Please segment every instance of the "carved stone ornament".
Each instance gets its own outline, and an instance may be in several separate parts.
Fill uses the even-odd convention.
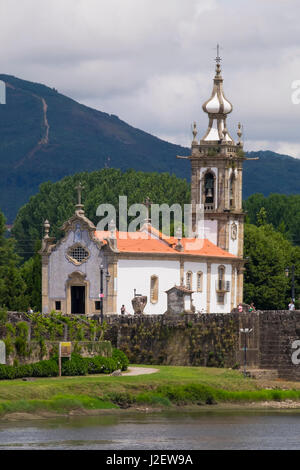
[[[137,315],[142,315],[146,306],[147,302],[147,296],[137,296],[132,299],[132,307],[133,305],[134,313]]]
[[[81,243],[77,243],[68,248],[66,255],[66,258],[76,266],[78,266],[82,264],[87,261],[90,256],[90,252]]]
[[[234,222],[231,227],[231,238],[234,242],[237,238],[237,231],[238,229],[236,224]]]
[[[74,273],[69,274],[68,278],[69,282],[83,284],[85,281],[86,277],[86,273],[83,273],[79,271],[72,272]]]

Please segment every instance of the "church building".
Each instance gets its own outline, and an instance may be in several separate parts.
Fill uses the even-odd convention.
[[[219,57],[218,56],[212,94],[203,106],[203,110],[208,116],[208,128],[201,139],[197,140],[198,131],[195,123],[190,157],[177,157],[191,161],[191,188],[192,224],[196,237],[193,244],[190,239],[179,236],[166,237],[151,225],[151,221],[147,219],[139,231],[130,234],[118,232],[112,223],[107,232],[98,231],[92,222],[86,217],[81,199],[81,186],[77,188],[79,195],[74,214],[62,227],[64,237],[56,243],[50,235],[50,224],[46,220],[44,226],[45,232],[40,253],[42,258],[42,313],[58,311],[68,314],[120,314],[123,304],[127,313],[134,314],[134,299],[145,298],[144,314],[165,314],[179,295],[190,301],[185,304],[186,311],[209,313],[228,313],[243,301],[243,283],[244,261],[243,256],[244,214],[242,210],[242,177],[244,157],[241,126],[238,124],[238,142],[234,141],[227,129],[227,115],[232,112],[232,104],[225,98]],[[198,226],[197,207],[202,207],[204,211],[204,224]]]

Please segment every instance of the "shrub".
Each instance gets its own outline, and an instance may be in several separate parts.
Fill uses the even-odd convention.
[[[118,369],[120,364],[115,359],[98,356],[91,358],[84,358],[77,354],[73,353],[70,360],[66,358],[62,358],[62,376],[80,376],[88,374],[96,374],[100,373],[109,374]],[[58,376],[59,372],[58,363],[58,356],[54,355],[50,360],[42,360],[33,364],[18,365],[15,362],[14,366],[0,365],[0,380],[21,378],[24,377],[53,377]]]
[[[7,336],[4,340],[6,349],[6,359],[14,350],[14,344],[12,339],[11,336]]]
[[[88,372],[88,366],[84,358],[83,359],[80,355],[72,353],[71,360],[68,359],[62,360],[62,375],[65,376],[77,376],[86,375]]]
[[[134,395],[128,392],[112,392],[107,395],[107,398],[115,404],[116,404],[121,408],[129,408],[132,404],[136,402]]]
[[[0,308],[0,324],[5,324],[7,320],[7,310],[4,308]]]
[[[25,365],[20,365],[16,367],[15,368],[15,378],[32,377],[33,375],[33,365],[31,364],[27,364]]]
[[[11,366],[4,365],[0,365],[0,378],[1,380],[10,379],[14,379],[16,375],[16,374],[15,370],[17,369]]]
[[[32,367],[32,376],[35,377],[51,377],[58,376],[59,372],[58,366],[57,362],[52,359],[48,360],[40,361],[38,362],[30,365],[26,365]]]
[[[22,322],[18,322],[16,326],[16,331],[19,337],[23,338],[23,339],[27,340],[29,331],[29,327],[27,322],[21,321]]]
[[[46,341],[42,338],[41,337],[39,341],[40,349],[40,359],[44,359],[43,358],[47,353],[47,348],[45,342]]]
[[[112,357],[117,363],[118,366],[117,369],[122,369],[120,370],[125,371],[128,369],[129,361],[127,357],[124,352],[118,349],[114,348],[113,350]]]
[[[34,364],[28,364],[16,366],[0,365],[0,380],[13,379],[27,377],[47,377],[58,376],[58,366],[56,362],[52,360],[46,361],[41,361]]]
[[[88,369],[88,373],[91,374],[101,374],[99,373],[109,374],[118,369],[118,364],[116,360],[112,358],[108,358],[100,356],[97,356],[93,358],[86,358],[84,359]]]
[[[15,348],[18,356],[23,357],[25,357],[27,354],[27,340],[20,336],[15,339]]]

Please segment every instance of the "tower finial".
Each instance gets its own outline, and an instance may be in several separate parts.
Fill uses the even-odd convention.
[[[217,56],[215,60],[217,64],[220,64],[221,60],[222,60],[220,56],[220,46],[218,43],[216,48],[217,52]]]
[[[221,63],[220,51],[221,47],[217,43],[217,56],[215,60],[216,62],[216,74],[214,78],[213,89],[211,97],[203,104],[202,108],[208,115],[209,121],[209,125],[205,135],[199,142],[214,142],[233,143],[233,140],[227,130],[225,136],[222,130],[226,129],[226,121],[227,115],[231,113],[233,108],[231,103],[225,97],[223,89],[223,79],[221,73],[221,68],[220,61]]]
[[[241,139],[243,135],[243,127],[240,122],[239,124],[238,122],[238,129],[237,134],[239,139],[238,144],[238,145],[242,147],[243,145],[243,143]]]
[[[216,48],[217,52],[217,56],[215,60],[216,64],[216,77],[220,77],[221,73],[221,60],[222,60],[220,56],[220,50],[221,48],[219,44],[218,43]]]
[[[197,129],[197,125],[195,121],[193,124],[192,130],[193,136],[193,143],[197,143],[197,136],[198,132]]]
[[[44,239],[45,239],[49,238],[50,224],[48,220],[45,220],[44,225]]]
[[[149,209],[150,209],[152,204],[153,204],[148,195],[143,203],[145,206],[147,210],[147,218],[145,219],[145,223],[147,224],[151,224],[151,217],[150,219]]]
[[[81,183],[80,181],[77,186],[75,188],[77,192],[77,198],[76,210],[81,212],[85,212],[83,210],[84,205],[82,203],[82,191],[84,188]]]

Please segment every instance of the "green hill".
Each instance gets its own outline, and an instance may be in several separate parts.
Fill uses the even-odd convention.
[[[292,157],[275,153],[271,151],[259,151],[257,152],[248,152],[247,155],[250,158],[259,157],[259,161],[245,161],[244,166],[244,174],[243,197],[245,200],[254,193],[261,193],[265,196],[275,193],[290,195],[300,193],[300,160]]]
[[[1,186],[0,201],[0,208],[5,214],[9,222],[13,221],[19,208],[26,203],[31,195],[36,194],[40,183],[47,181],[55,181],[78,172],[99,170],[106,165],[123,170],[132,168],[136,170],[166,172],[190,179],[190,166],[188,162],[177,160],[176,155],[188,155],[190,150],[164,141],[127,124],[116,116],[94,110],[71,99],[46,86],[19,79],[12,76],[0,74],[0,79],[7,83],[7,105],[0,106],[0,182]],[[272,152],[258,152],[262,159],[257,162],[245,162],[244,198],[257,191],[267,196],[270,192],[280,192],[288,194],[299,192],[300,162],[290,157],[277,155]]]

